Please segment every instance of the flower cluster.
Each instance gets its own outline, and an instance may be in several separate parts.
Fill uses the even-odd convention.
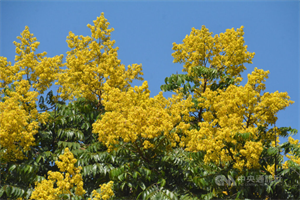
[[[122,138],[126,142],[134,143],[138,139],[143,141],[143,147],[146,149],[155,147],[151,141],[151,139],[164,135],[170,140],[174,147],[180,140],[179,136],[174,132],[171,132],[175,125],[181,122],[184,116],[188,118],[189,114],[188,108],[193,105],[190,98],[182,101],[183,97],[179,95],[168,99],[164,98],[162,92],[153,98],[149,98],[150,94],[146,80],[141,87],[128,88],[128,91],[121,91],[117,88],[112,88],[105,84],[105,90],[107,91],[103,97],[104,99],[103,103],[106,109],[105,113],[100,120],[96,121],[93,125],[93,132],[98,134],[99,138],[99,141],[104,143],[108,146],[119,143],[119,138]]]
[[[15,77],[13,76],[20,70],[15,66],[11,66],[11,62],[8,62],[6,57],[0,57],[0,89],[2,89],[0,92],[0,96],[2,95],[3,91],[3,88],[5,88],[14,81]]]
[[[258,168],[260,167],[259,162],[260,155],[263,150],[263,147],[261,142],[259,141],[260,142],[247,141],[244,146],[244,148],[240,150],[241,155],[247,160],[246,164],[245,162],[242,163],[245,163],[246,168],[250,169],[253,168]],[[239,160],[241,160],[239,157],[237,164],[236,162],[234,167],[238,168],[245,167],[243,166],[239,167]]]
[[[57,200],[61,199],[61,196],[65,194],[70,195],[74,195],[71,193],[71,189],[76,186],[75,191],[75,195],[80,196],[84,195],[87,192],[83,188],[83,184],[82,177],[80,173],[82,167],[75,167],[74,165],[77,161],[69,150],[70,149],[66,148],[63,154],[59,156],[60,161],[56,162],[56,164],[59,168],[60,172],[56,172],[48,171],[48,180],[44,180],[40,183],[36,183],[36,187],[32,194],[30,199],[46,199]],[[57,187],[55,189],[55,183]]]
[[[45,123],[48,117],[48,113],[39,114],[36,108],[35,103],[37,99],[38,93],[30,90],[30,86],[27,80],[23,80],[14,82],[15,91],[6,90],[6,96],[3,97],[4,102],[0,102],[0,142],[1,148],[6,149],[3,158],[8,160],[25,159],[23,152],[29,151],[31,145],[33,147],[35,141],[34,136],[37,132],[38,126],[39,128],[38,121]]]
[[[231,29],[227,29],[225,33],[217,34],[213,37],[211,32],[204,26],[199,30],[194,28],[192,28],[191,34],[186,36],[183,40],[183,44],[179,44],[173,43],[173,50],[176,51],[172,54],[174,58],[174,62],[184,63],[183,70],[191,74],[193,67],[198,66],[206,66],[207,62],[213,67],[221,71],[234,77],[239,76],[242,71],[246,69],[243,63],[252,63],[252,58],[254,57],[254,53],[247,52],[247,46],[244,41],[243,34],[244,36],[243,26],[237,30]]]
[[[142,71],[142,66],[137,64],[129,65],[126,71],[125,67],[118,58],[118,47],[113,48],[115,41],[110,39],[111,32],[115,29],[108,29],[109,23],[102,12],[101,16],[94,20],[94,26],[89,24],[87,25],[91,32],[91,36],[76,36],[71,31],[67,39],[68,46],[73,50],[67,52],[66,67],[59,76],[57,84],[62,86],[59,90],[63,99],[72,99],[75,97],[83,97],[88,99],[101,101],[103,93],[103,84],[106,83],[113,87],[123,90],[129,86],[133,79],[143,80],[139,75],[143,75]]]
[[[54,58],[45,57],[47,53],[45,52],[36,54],[35,52],[39,45],[40,44],[30,31],[28,27],[26,26],[24,31],[21,33],[21,37],[19,36],[16,38],[20,40],[20,43],[14,42],[16,49],[15,65],[14,66],[18,72],[15,75],[15,80],[20,80],[24,78],[30,82],[33,89],[37,91],[41,94],[51,86],[53,82],[57,79],[57,76],[60,71],[62,64],[63,55],[52,57]]]
[[[114,196],[114,193],[112,189],[113,185],[113,181],[108,182],[110,183],[100,185],[101,191],[101,193],[99,193],[95,190],[93,190],[92,195],[93,196],[92,200],[99,200],[104,199],[102,200],[107,200],[113,196]],[[90,200],[91,200],[91,198],[87,199]]]
[[[285,156],[288,158],[289,158],[289,160],[298,165],[300,165],[300,157],[299,153],[296,153],[292,151],[290,151],[288,155]],[[288,140],[290,144],[294,145],[293,149],[300,148],[300,145],[299,140],[296,140],[291,137],[289,137]],[[288,168],[289,167],[289,163],[287,160],[283,165],[284,168]]]

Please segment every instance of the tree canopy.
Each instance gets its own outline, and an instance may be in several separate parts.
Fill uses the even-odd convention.
[[[277,113],[294,103],[286,92],[266,92],[265,82],[268,78],[269,71],[256,68],[248,76],[246,85],[241,85],[242,78],[241,73],[246,69],[245,64],[251,64],[255,53],[248,51],[245,44],[243,27],[228,29],[223,33],[213,35],[204,25],[200,30],[193,28],[180,44],[173,43],[174,63],[183,63],[182,74],[173,74],[165,78],[165,84],[161,86],[162,92],[151,98],[148,82],[143,80],[142,64],[133,64],[126,67],[118,58],[118,47],[114,48],[115,41],[110,38],[113,30],[103,13],[92,24],[87,25],[91,32],[89,36],[76,35],[70,31],[67,41],[70,51],[66,52],[66,59],[61,55],[46,58],[47,52],[36,53],[40,44],[27,27],[17,38],[15,62],[13,66],[5,57],[0,57],[0,198],[9,199],[162,199],[296,199],[300,198],[298,189],[300,169],[300,143],[291,136],[298,132],[290,127],[276,127]],[[132,86],[133,79],[143,81],[141,86]],[[168,91],[173,92],[172,97],[166,99],[162,93]],[[288,137],[288,142],[280,144],[279,137]],[[56,91],[51,90],[54,83],[60,88]],[[285,154],[288,159],[284,161]]]

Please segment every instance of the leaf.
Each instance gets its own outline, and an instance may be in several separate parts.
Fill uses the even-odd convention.
[[[168,84],[168,77],[166,77],[165,80],[165,84]]]
[[[164,187],[166,183],[166,180],[162,178],[159,182],[161,187]]]
[[[142,182],[140,182],[139,185],[142,190],[145,190],[146,188],[145,184]]]
[[[5,192],[4,187],[1,187],[0,190],[0,196],[1,198],[4,192]]]
[[[5,191],[7,195],[7,196],[11,196],[12,188],[11,186],[7,185],[6,184]]]
[[[53,98],[53,91],[51,90],[47,93],[46,98],[47,104],[54,105]]]
[[[178,75],[177,85],[180,86],[183,82],[182,78],[179,76]]]
[[[285,169],[279,174],[283,176],[284,175],[289,173],[290,171],[290,169]]]
[[[269,147],[267,151],[268,154],[274,156],[272,155],[276,155],[278,153],[278,149],[275,147]]]

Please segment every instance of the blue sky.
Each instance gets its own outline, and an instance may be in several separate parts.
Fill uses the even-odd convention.
[[[37,53],[47,51],[49,57],[62,54],[66,55],[67,49],[66,37],[71,30],[76,35],[91,35],[86,25],[93,22],[102,12],[115,30],[112,34],[112,39],[116,40],[116,45],[121,49],[117,52],[123,64],[127,65],[137,63],[143,65],[144,79],[148,81],[151,96],[157,95],[160,90],[160,85],[164,84],[164,79],[177,71],[181,74],[182,64],[174,64],[172,54],[172,42],[181,43],[184,37],[190,33],[192,26],[199,30],[203,24],[215,35],[233,27],[238,28],[243,25],[245,33],[245,41],[249,51],[256,53],[252,65],[246,65],[247,69],[242,75],[244,79],[243,84],[247,81],[247,76],[255,67],[270,71],[269,78],[266,83],[267,92],[287,92],[295,103],[283,111],[279,112],[277,126],[290,126],[299,130],[299,11],[300,5],[299,1],[186,1],[130,1],[126,2],[122,1],[42,1],[1,1],[0,2],[0,56],[6,57],[14,64],[15,48],[13,43],[27,25],[40,43]],[[133,83],[141,85],[141,81]],[[300,139],[298,134],[296,138]]]

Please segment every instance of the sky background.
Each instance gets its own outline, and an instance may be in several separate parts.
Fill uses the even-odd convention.
[[[110,24],[115,30],[112,34],[112,39],[116,40],[115,46],[119,47],[118,55],[124,65],[136,63],[143,65],[144,79],[147,80],[152,97],[159,93],[160,87],[164,82],[165,77],[177,72],[181,73],[183,64],[174,64],[172,55],[172,42],[181,43],[185,36],[190,34],[192,26],[199,30],[203,24],[214,34],[218,34],[228,29],[244,26],[244,38],[249,52],[256,52],[252,65],[246,65],[247,70],[242,73],[243,80],[242,85],[247,82],[247,74],[252,72],[255,67],[270,71],[269,78],[266,83],[266,92],[287,92],[295,103],[285,110],[278,113],[277,127],[290,126],[299,130],[299,15],[300,5],[299,1],[183,1],[80,1],[25,1],[1,1],[0,2],[0,56],[7,57],[14,65],[15,49],[13,43],[27,25],[40,43],[37,53],[46,51],[49,57],[66,53],[69,49],[65,40],[70,30],[76,35],[91,35],[90,30],[86,25],[91,24],[103,11]],[[141,80],[133,84],[141,85]],[[295,138],[299,139],[299,133]],[[281,142],[287,141],[281,138]]]

